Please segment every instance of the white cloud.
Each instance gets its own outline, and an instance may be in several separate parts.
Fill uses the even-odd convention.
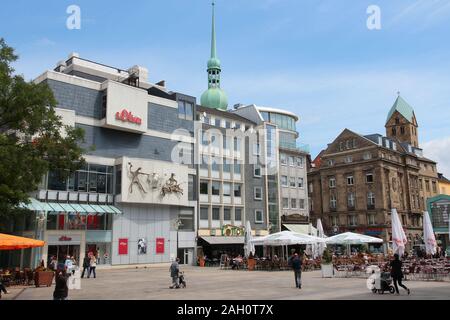
[[[446,177],[450,177],[450,136],[444,138],[432,140],[422,144],[422,148],[424,149],[424,155],[428,158],[432,159],[438,163],[438,171],[443,173]]]

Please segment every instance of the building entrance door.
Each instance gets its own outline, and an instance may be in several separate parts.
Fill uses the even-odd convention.
[[[49,245],[48,248],[48,262],[50,262],[53,256],[57,257],[58,264],[59,263],[64,263],[68,255],[75,258],[75,260],[79,259],[80,251],[80,246],[78,245]],[[77,261],[78,266],[79,265],[79,261]]]

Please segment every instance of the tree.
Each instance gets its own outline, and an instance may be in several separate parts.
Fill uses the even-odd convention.
[[[27,202],[30,192],[37,190],[40,181],[48,170],[59,169],[67,176],[85,163],[82,157],[83,150],[79,145],[85,136],[82,129],[62,125],[61,118],[55,112],[56,101],[50,88],[44,83],[37,84],[25,81],[22,76],[13,74],[14,70],[10,64],[18,59],[13,48],[7,46],[3,38],[0,38],[0,218],[10,217],[22,210],[16,208],[22,202]]]

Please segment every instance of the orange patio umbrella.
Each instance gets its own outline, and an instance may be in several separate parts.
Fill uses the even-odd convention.
[[[15,250],[31,248],[38,247],[42,247],[45,245],[44,241],[21,237],[5,234],[0,234],[0,250]]]

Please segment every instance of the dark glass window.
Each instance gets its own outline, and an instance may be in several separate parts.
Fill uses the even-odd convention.
[[[196,200],[197,196],[196,195],[196,189],[195,185],[196,177],[193,175],[188,175],[188,200],[190,201],[192,201]]]
[[[235,208],[235,221],[241,221],[242,219],[242,209],[238,208]]]
[[[234,196],[237,197],[241,197],[241,189],[242,185],[240,184],[234,184]]]
[[[212,195],[220,195],[220,182],[215,181],[213,182],[212,183]]]
[[[229,208],[224,208],[224,220],[229,221],[231,220],[231,209]]]
[[[201,207],[200,210],[200,219],[203,220],[208,220],[208,208],[206,207]]]
[[[206,194],[207,196],[208,192],[208,182],[206,181],[201,181],[200,184],[200,194]]]
[[[67,190],[67,179],[63,174],[61,170],[53,170],[49,172],[48,177],[48,189],[50,190],[65,191]]]
[[[220,209],[218,208],[213,208],[212,211],[212,220],[220,220]]]

